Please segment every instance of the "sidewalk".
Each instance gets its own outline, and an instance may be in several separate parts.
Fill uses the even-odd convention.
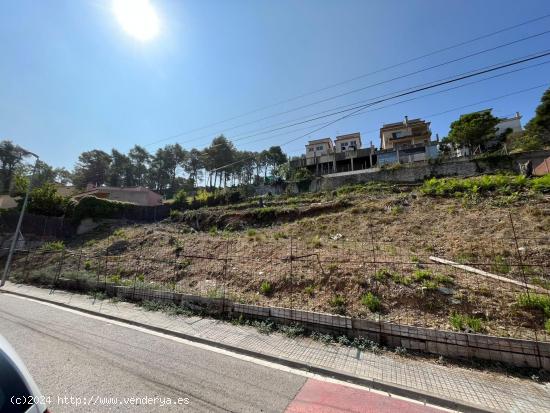
[[[527,379],[512,378],[501,375],[456,367],[441,366],[424,361],[389,355],[377,355],[370,352],[360,352],[354,348],[325,344],[303,337],[292,339],[277,333],[266,335],[260,333],[254,328],[246,326],[235,326],[229,323],[208,318],[172,316],[159,312],[149,312],[129,302],[96,301],[88,296],[56,290],[50,295],[50,290],[24,285],[19,285],[8,282],[1,291],[11,292],[66,305],[79,309],[170,331],[203,342],[207,341],[248,354],[259,353],[265,358],[280,359],[281,363],[296,367],[307,364],[314,373],[325,369],[325,374],[333,374],[344,380],[346,375],[372,382],[385,384],[387,392],[392,387],[399,389],[403,395],[408,391],[414,392],[417,396],[407,396],[432,403],[430,395],[466,406],[491,411],[540,413],[550,411],[550,385],[543,385]]]

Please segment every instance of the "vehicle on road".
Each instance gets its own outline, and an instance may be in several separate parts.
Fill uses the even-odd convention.
[[[49,411],[45,403],[45,398],[40,391],[24,364],[22,360],[4,337],[0,335],[0,412],[5,413],[48,413]]]

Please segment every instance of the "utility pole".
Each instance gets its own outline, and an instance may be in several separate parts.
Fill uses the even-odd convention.
[[[16,248],[23,219],[26,207],[27,207],[29,195],[32,188],[33,183],[35,174],[38,166],[39,158],[36,154],[24,150],[23,155],[30,155],[35,157],[36,159],[26,192],[23,204],[20,213],[14,236],[10,247],[2,278],[0,283],[0,287],[4,286],[9,274],[10,270],[11,263],[15,249]]]

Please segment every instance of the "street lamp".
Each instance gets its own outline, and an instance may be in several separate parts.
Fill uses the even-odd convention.
[[[2,278],[0,283],[0,287],[4,286],[9,274],[14,251],[16,247],[18,241],[20,230],[22,223],[26,207],[27,207],[29,195],[32,188],[34,177],[38,166],[39,160],[39,156],[27,150],[21,149],[21,156],[32,156],[36,158],[36,159],[31,176],[26,192],[23,204],[20,212],[18,221],[13,239],[10,248],[4,270]]]

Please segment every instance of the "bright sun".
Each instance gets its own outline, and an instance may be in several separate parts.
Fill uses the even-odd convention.
[[[113,11],[122,28],[130,35],[142,41],[152,40],[159,33],[159,20],[156,12],[149,0],[113,0]]]

